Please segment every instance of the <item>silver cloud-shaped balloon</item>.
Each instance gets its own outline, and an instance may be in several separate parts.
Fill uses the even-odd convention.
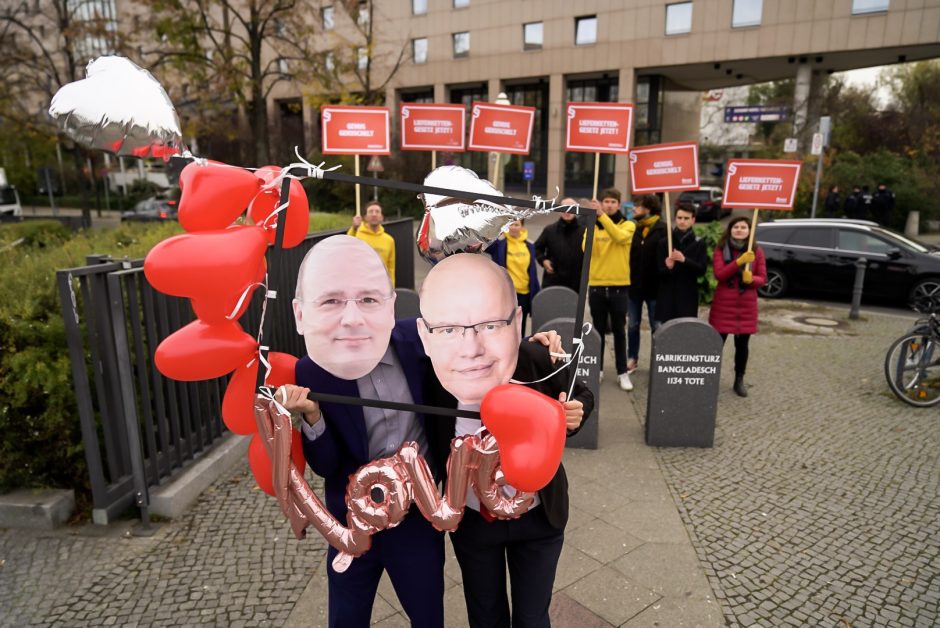
[[[86,78],[64,85],[53,97],[49,111],[50,116],[56,121],[61,131],[80,144],[87,147],[109,151],[118,155],[131,155],[140,157],[165,156],[182,148],[182,136],[177,112],[164,89],[151,74],[124,57],[108,56],[95,59],[88,64]]]
[[[458,197],[425,193],[420,196],[426,208],[426,213],[418,231],[417,240],[419,253],[432,263],[452,254],[464,252],[480,252],[496,240],[511,222],[525,218],[533,211],[478,198],[476,194],[503,196],[500,191],[472,171],[458,166],[443,166],[432,171],[424,180],[424,185],[455,190],[467,193]]]

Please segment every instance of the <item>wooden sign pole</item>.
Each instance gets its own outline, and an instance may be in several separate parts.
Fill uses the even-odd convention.
[[[664,207],[666,219],[667,239],[667,257],[671,255],[673,251],[672,234],[672,224],[670,200],[669,192],[667,190],[664,194]]]
[[[361,192],[360,185],[357,181],[355,185],[355,206],[356,216],[361,216]],[[360,162],[359,156],[357,153],[354,157],[355,164],[354,173],[356,177],[360,177]]]
[[[600,156],[600,152],[596,152],[595,155],[594,173],[593,190],[592,200],[597,199],[598,189],[599,172]]]
[[[431,169],[434,170],[436,169],[436,153],[437,151],[432,150],[431,153],[432,151]]]

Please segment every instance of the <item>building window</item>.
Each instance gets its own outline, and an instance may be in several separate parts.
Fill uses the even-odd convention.
[[[543,45],[543,22],[536,22],[524,24],[523,28],[524,50],[531,50],[542,49]]]
[[[369,58],[368,49],[364,47],[358,47],[357,50],[357,66],[359,70],[363,71],[367,69],[369,62]]]
[[[595,44],[597,39],[597,19],[595,14],[591,16],[584,16],[575,18],[576,33],[575,34],[575,44],[580,45]]]
[[[453,33],[453,58],[460,58],[469,56],[470,46],[470,33],[468,32]]]
[[[413,64],[423,64],[427,62],[428,42],[428,38],[416,38],[412,40],[413,56]]]
[[[370,7],[368,1],[360,1],[358,7],[357,20],[357,24],[361,27],[367,27],[369,23],[370,19]]]
[[[278,61],[278,70],[281,75],[289,75],[290,71],[288,61],[281,57]]]
[[[889,0],[853,0],[852,5],[852,14],[854,15],[888,11],[889,7]]]
[[[322,22],[324,30],[329,31],[334,29],[334,6],[326,6],[321,9]]]
[[[665,35],[671,35],[683,34],[691,32],[692,18],[692,2],[684,2],[682,3],[670,4],[666,6],[666,20]]]
[[[453,0],[453,7],[456,8],[463,8],[469,6],[470,2],[470,0]]]
[[[412,13],[415,15],[419,15],[426,14],[428,9],[428,4],[427,0],[412,0]]]
[[[733,4],[732,27],[734,28],[758,26],[761,24],[762,16],[762,0],[734,0]]]

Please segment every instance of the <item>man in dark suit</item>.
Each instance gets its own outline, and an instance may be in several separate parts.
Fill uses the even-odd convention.
[[[345,524],[347,511],[345,500],[348,479],[358,468],[372,460],[393,455],[404,441],[417,441],[421,455],[428,456],[423,414],[333,403],[316,403],[306,398],[310,390],[340,395],[422,404],[427,361],[412,319],[396,324],[394,320],[394,292],[383,262],[367,244],[349,236],[334,236],[314,246],[301,265],[294,303],[298,332],[304,335],[310,356],[300,359],[295,369],[297,386],[287,386],[285,408],[302,413],[303,448],[310,468],[325,480],[326,505],[332,515]],[[414,508],[398,526],[373,534],[371,550],[353,560],[345,571],[339,574],[331,564],[338,551],[331,546],[328,551],[329,623],[331,627],[368,627],[374,599],[383,570],[387,571],[404,610],[415,627],[443,627],[444,557],[443,536]]]
[[[526,342],[520,346],[520,317],[513,284],[506,271],[481,255],[461,254],[444,259],[429,272],[421,291],[421,316],[417,328],[443,389],[427,388],[426,399],[434,405],[478,409],[483,397],[494,386],[514,380],[532,383],[554,371],[547,348]],[[568,515],[567,479],[562,465],[525,514],[514,520],[493,520],[471,489],[460,525],[451,537],[461,570],[470,627],[548,626],[552,588]],[[529,386],[564,403],[569,436],[579,431],[583,417],[593,410],[593,395],[583,386],[576,387],[574,400],[566,401],[567,369],[546,380]],[[426,425],[432,460],[442,460],[454,436],[475,433],[482,423],[474,419],[437,417]],[[508,566],[512,590],[512,610],[507,595],[506,571]],[[445,470],[439,466],[437,472],[442,477]]]

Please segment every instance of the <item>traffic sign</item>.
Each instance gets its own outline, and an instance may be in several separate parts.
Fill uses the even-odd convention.
[[[814,133],[812,140],[811,154],[816,155],[821,155],[823,150],[823,139],[824,137],[822,133]]]
[[[523,181],[533,181],[535,177],[535,161],[524,161],[523,164]]]
[[[379,156],[374,154],[370,159],[367,166],[367,171],[372,172],[384,172],[384,166]]]
[[[794,153],[798,151],[798,138],[786,138],[784,142],[784,153]]]

